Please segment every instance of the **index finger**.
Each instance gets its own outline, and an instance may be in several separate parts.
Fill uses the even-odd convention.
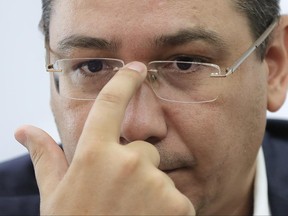
[[[118,142],[120,134],[121,123],[124,117],[126,108],[130,100],[133,96],[141,84],[145,79],[147,72],[146,66],[142,63],[138,62],[132,62],[127,65],[122,69],[118,71],[115,75],[105,86],[101,91],[97,97],[88,116],[81,135],[79,141],[78,145],[82,145],[80,144],[84,142],[86,147],[90,144],[99,146],[114,142]]]

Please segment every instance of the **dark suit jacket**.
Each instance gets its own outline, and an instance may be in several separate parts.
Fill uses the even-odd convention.
[[[0,164],[0,215],[35,215],[39,214],[39,194],[35,178],[32,164],[28,155]],[[266,163],[268,179],[268,189],[270,206],[271,206],[272,215],[288,215],[288,122],[276,120],[268,120],[267,128],[263,143],[263,146]]]

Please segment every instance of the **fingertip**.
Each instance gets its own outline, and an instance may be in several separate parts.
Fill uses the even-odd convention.
[[[23,125],[16,129],[14,135],[16,140],[23,145],[28,149],[31,143],[41,143],[45,141],[45,143],[46,143],[52,140],[52,139],[46,132],[39,128],[35,127],[31,125]]]
[[[135,61],[133,62],[131,62],[127,64],[124,68],[127,68],[134,71],[144,75],[146,74],[147,68],[145,64],[141,62]]]
[[[28,131],[30,126],[28,125],[24,125],[20,127],[15,130],[14,135],[15,138],[18,142],[26,147],[28,146],[26,146],[27,140],[27,131]]]

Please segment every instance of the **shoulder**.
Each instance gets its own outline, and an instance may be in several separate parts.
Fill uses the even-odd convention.
[[[286,120],[268,119],[267,122],[266,131],[275,136],[277,136],[284,140],[288,141],[288,121]]]
[[[288,121],[280,120],[268,120],[267,123],[266,131],[263,142],[263,148],[265,157],[267,173],[268,183],[268,187],[269,199],[271,207],[272,213],[276,215],[283,214],[283,212],[288,212],[288,205],[287,207],[288,199],[288,170],[287,166],[288,162]]]
[[[272,160],[275,162],[282,164],[286,163],[288,159],[288,121],[280,120],[268,120],[267,122],[266,131],[263,142],[263,147],[266,159]]]
[[[0,196],[28,195],[37,194],[38,190],[35,178],[33,166],[31,161],[29,155],[26,155],[21,157],[2,163],[0,163]]]
[[[288,158],[287,156],[288,150],[288,121],[280,120],[268,120],[267,123],[265,137],[264,135],[263,147],[266,158],[270,159],[271,160],[277,160],[277,162],[287,162]]]
[[[23,156],[0,164],[0,210],[1,214],[10,215],[18,215],[29,214],[34,215],[39,213],[39,194],[37,184],[35,178],[33,166],[31,161],[29,155]]]

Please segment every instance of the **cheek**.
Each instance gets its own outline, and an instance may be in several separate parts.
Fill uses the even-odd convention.
[[[78,141],[83,129],[86,120],[90,110],[93,104],[93,101],[85,102],[87,101],[80,101],[68,99],[61,97],[51,88],[51,106],[52,110],[58,130],[62,145],[67,159],[70,164],[73,157]]]
[[[223,109],[223,103],[219,100],[212,103],[185,105],[178,105],[173,108],[167,109],[167,118],[169,121],[169,125],[170,131],[173,131],[174,137],[178,137],[178,145],[185,145],[185,147],[195,159],[200,171],[209,175],[210,171],[207,170],[210,169],[224,158],[227,153],[227,130],[223,129],[224,122]],[[226,123],[227,128],[229,127]]]
[[[197,165],[191,178],[195,180],[195,184],[205,184],[212,191],[220,193],[225,187],[225,185],[230,185],[245,177],[250,177],[258,150],[262,142],[263,135],[265,130],[266,115],[265,106],[266,101],[265,94],[265,78],[258,77],[257,71],[250,67],[250,72],[240,76],[233,76],[230,78],[225,78],[225,91],[215,102],[203,104],[187,105],[178,105],[173,108],[167,109],[167,118],[170,126],[181,139],[180,143],[186,146],[195,159]]]
[[[230,140],[226,137],[229,136],[229,125],[226,124],[227,128],[224,131],[225,117],[222,102],[218,100],[212,103],[189,105],[177,105],[174,109],[170,108],[167,112],[167,118],[169,121],[170,132],[173,131],[174,136],[178,137],[178,142],[175,141],[173,145],[175,149],[186,149],[189,151],[190,155],[195,161],[195,166],[188,172],[173,178],[178,188],[197,205],[201,206],[201,203],[207,202],[224,190],[226,184],[233,174],[231,174],[231,163],[236,164],[236,163],[233,157],[233,140]],[[182,155],[183,157],[187,156],[187,152],[182,151]]]
[[[251,151],[255,153],[255,148],[257,151],[262,141],[266,123],[267,92],[267,78],[264,66],[255,63],[255,65],[249,64],[235,75],[237,75],[227,81],[231,90],[227,95],[225,99],[224,109],[226,110],[227,116],[226,120],[227,124],[231,125],[231,129],[233,130],[233,135],[237,141],[242,143],[245,152]]]
[[[229,77],[225,78],[224,84],[225,90],[216,102],[210,106],[205,105],[198,109],[195,118],[197,123],[191,126],[197,133],[197,144],[193,143],[196,147],[192,149],[197,152],[199,161],[204,160],[212,170],[215,166],[222,167],[218,172],[231,172],[231,169],[238,170],[240,175],[246,175],[250,172],[254,165],[258,150],[261,144],[265,130],[266,120],[266,77],[264,73],[264,68],[258,64],[249,64]]]

